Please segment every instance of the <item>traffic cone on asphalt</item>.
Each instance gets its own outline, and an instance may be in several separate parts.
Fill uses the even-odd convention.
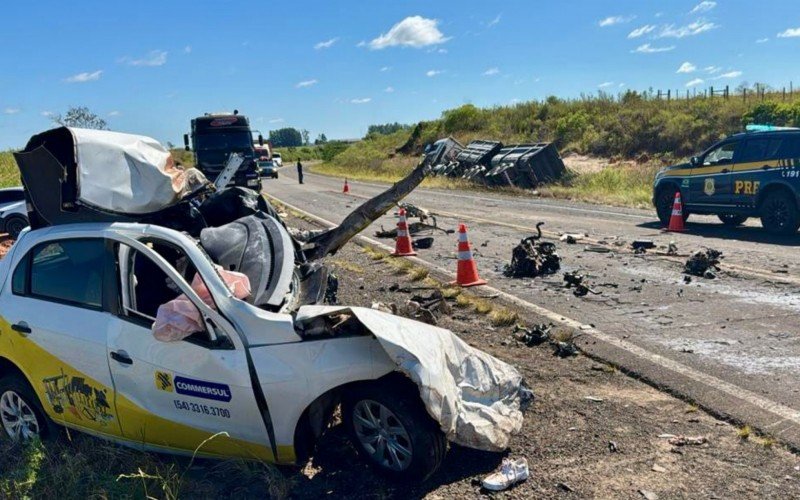
[[[349,184],[348,183],[347,178],[345,178],[343,189],[343,191],[342,192],[346,194],[350,192]]]
[[[461,223],[459,227],[458,254],[457,272],[456,279],[451,285],[455,284],[466,287],[481,285],[488,283],[479,277],[476,263],[473,258],[471,248],[468,240],[466,224]]]
[[[405,209],[400,208],[399,213],[399,219],[397,225],[396,247],[393,256],[411,256],[418,255],[413,251],[412,244],[408,229]],[[345,184],[345,189],[347,189],[347,184]]]
[[[672,232],[684,232],[685,230],[683,213],[682,212],[682,204],[679,190],[675,195],[673,207],[667,231]]]

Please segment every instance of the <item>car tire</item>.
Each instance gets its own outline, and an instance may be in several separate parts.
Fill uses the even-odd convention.
[[[669,225],[670,220],[674,203],[675,193],[680,190],[677,188],[671,189],[668,187],[664,187],[659,190],[655,198],[655,205],[658,218],[661,224],[666,227]],[[682,211],[684,222],[688,219],[689,215],[684,204]]]
[[[22,231],[26,228],[29,224],[28,220],[24,217],[20,216],[11,216],[6,219],[5,223],[5,227],[6,231],[12,239],[17,239]]]
[[[774,191],[766,196],[760,206],[761,220],[762,226],[769,232],[776,234],[794,234],[800,226],[800,215],[794,198],[784,191]]]
[[[725,226],[732,227],[737,227],[743,224],[748,220],[747,216],[731,214],[718,214],[719,219]]]
[[[361,386],[347,395],[342,402],[342,414],[345,427],[352,443],[359,455],[385,476],[398,481],[423,481],[430,477],[441,465],[447,450],[447,440],[437,424],[427,413],[415,387],[407,388],[405,382],[390,378],[382,382],[377,382]]]
[[[54,436],[57,430],[56,426],[44,411],[39,400],[28,382],[21,376],[17,374],[12,374],[0,378],[0,431],[3,437],[9,438],[15,441],[29,441],[38,438],[44,440]],[[14,422],[22,421],[20,425],[15,426]]]

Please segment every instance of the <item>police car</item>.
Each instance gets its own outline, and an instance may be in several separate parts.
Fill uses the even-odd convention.
[[[747,127],[747,132],[733,135],[715,144],[698,156],[692,157],[690,163],[663,168],[655,177],[653,202],[662,225],[668,225],[676,192],[681,194],[684,218],[692,214],[715,214],[727,226],[739,226],[751,217],[759,217],[764,228],[772,233],[795,234],[800,224],[800,129],[754,125]]]
[[[235,197],[226,199],[221,213],[209,214],[205,204],[185,194],[197,175],[171,167],[169,152],[149,138],[109,132],[62,128],[34,136],[24,151],[15,154],[31,204],[31,229],[25,229],[0,263],[0,433],[16,440],[50,437],[62,426],[140,449],[212,457],[237,457],[289,464],[302,464],[338,409],[357,452],[378,469],[397,478],[426,479],[440,466],[449,442],[499,452],[522,427],[521,405],[529,397],[519,373],[512,367],[468,345],[446,330],[371,309],[321,305],[326,273],[323,264],[311,261],[271,207],[253,213],[252,200],[234,207]],[[207,221],[230,212],[234,221],[197,229],[193,221],[204,212]],[[117,179],[114,193],[108,193],[108,175]]]

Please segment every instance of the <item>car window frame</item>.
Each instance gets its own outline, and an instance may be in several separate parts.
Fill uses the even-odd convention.
[[[740,153],[740,147],[744,141],[738,140],[731,140],[715,144],[703,153],[699,167],[710,167],[728,165],[732,165],[736,163],[738,159],[737,157]],[[730,145],[733,145],[734,150],[730,162],[724,163],[718,163],[720,162],[706,164],[706,160],[710,154],[717,150]]]
[[[112,295],[113,305],[110,312],[117,318],[131,323],[149,330],[152,338],[152,329],[153,321],[145,320],[146,315],[135,310],[131,311],[137,316],[132,317],[127,314],[127,310],[123,302],[123,293],[122,270],[118,261],[118,245],[125,245],[133,252],[138,252],[145,258],[149,259],[158,265],[149,255],[136,248],[125,241],[111,240],[111,244],[109,254],[114,266]],[[236,348],[226,332],[216,332],[216,341],[212,337],[204,320],[202,334],[206,337],[198,338],[195,333],[181,340],[210,350],[231,350]],[[151,241],[180,250],[186,253],[180,246],[160,238],[147,237],[136,242],[143,244]],[[191,288],[190,283],[172,266],[167,262],[166,264]],[[198,307],[193,299],[187,293],[187,297],[204,317],[202,309]],[[194,262],[192,262],[196,272],[200,274]],[[192,259],[187,253],[186,258]],[[174,279],[165,272],[170,279]],[[161,341],[154,339],[155,343]],[[211,321],[211,317],[206,319]]]
[[[781,151],[783,147],[783,143],[789,139],[784,136],[777,136],[759,137],[755,136],[747,138],[737,161],[737,162],[748,163],[757,163],[773,161],[781,158]],[[757,158],[748,158],[744,157],[744,154],[751,142],[756,142],[761,141],[766,143],[763,154]],[[773,141],[781,141],[777,148],[772,149],[773,152],[770,155],[770,146]]]
[[[108,263],[107,240],[102,237],[74,237],[49,239],[38,243],[31,247],[22,258],[18,260],[12,272],[11,279],[12,283],[11,290],[12,295],[47,302],[60,304],[98,312],[108,311]],[[31,286],[33,267],[33,256],[37,250],[48,245],[76,240],[95,240],[103,243],[103,258],[101,282],[101,304],[98,306],[77,301],[33,293]],[[13,282],[15,273],[22,265],[26,266],[22,294],[14,289]]]

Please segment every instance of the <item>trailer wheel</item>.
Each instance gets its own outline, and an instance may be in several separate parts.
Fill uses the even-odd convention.
[[[407,480],[424,481],[438,469],[446,454],[447,442],[443,433],[435,422],[427,413],[418,395],[414,393],[392,379],[365,385],[355,390],[344,399],[342,406],[344,425],[357,452],[382,474],[399,481]]]

